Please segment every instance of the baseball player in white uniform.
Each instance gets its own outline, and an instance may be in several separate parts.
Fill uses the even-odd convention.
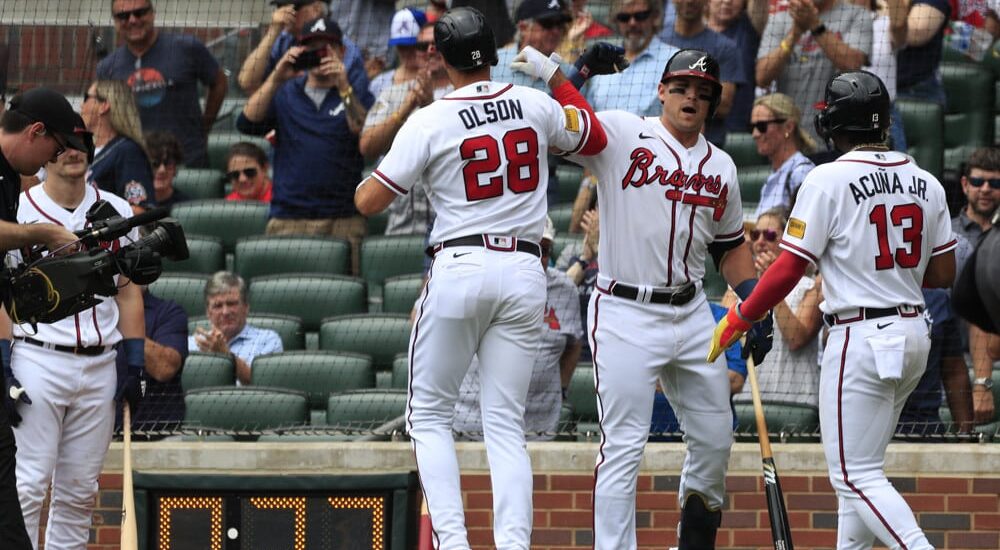
[[[19,497],[31,543],[37,549],[42,504],[51,483],[51,496],[45,540],[47,549],[83,549],[87,547],[99,475],[111,440],[115,414],[115,400],[120,392],[136,392],[144,364],[144,314],[141,289],[118,275],[119,295],[105,299],[95,307],[54,323],[37,325],[37,331],[28,325],[13,325],[5,311],[0,324],[5,337],[13,336],[11,368],[31,402],[17,407],[21,420],[14,430],[17,444],[16,471]],[[132,217],[132,209],[125,200],[84,183],[88,160],[83,152],[68,150],[54,162],[47,163],[47,180],[21,194],[18,215],[18,223],[55,223],[71,231],[85,229],[87,212],[98,199],[110,202],[122,217]],[[116,382],[116,345],[124,339],[123,352],[127,354],[129,377]],[[137,228],[126,237],[102,245],[113,250],[138,238]],[[137,397],[127,397],[135,411]]]
[[[587,103],[559,70],[556,62],[527,47],[515,60],[518,65],[548,81],[558,102],[539,90],[490,81],[490,67],[497,59],[493,33],[482,14],[473,8],[456,8],[443,15],[434,26],[435,47],[442,55],[455,90],[412,115],[399,132],[390,151],[376,169],[357,189],[354,203],[363,215],[383,211],[397,196],[406,195],[421,176],[429,183],[428,196],[437,218],[429,240],[434,260],[418,304],[409,350],[410,372],[406,416],[432,526],[435,547],[453,550],[470,549],[465,526],[459,472],[452,433],[454,409],[462,379],[475,353],[480,359],[485,438],[494,490],[494,543],[499,549],[528,549],[532,522],[532,480],[524,433],[524,409],[546,296],[539,244],[546,214],[547,150],[592,154],[601,151],[607,142]]]
[[[597,176],[601,237],[599,246],[600,272],[588,311],[588,335],[594,359],[594,376],[602,438],[597,464],[593,502],[595,548],[610,550],[636,549],[635,501],[638,470],[650,428],[656,384],[659,379],[684,429],[688,454],[680,477],[679,500],[683,508],[679,539],[681,549],[713,549],[724,497],[724,479],[733,436],[727,368],[724,359],[705,365],[704,352],[714,320],[702,288],[706,254],[711,254],[725,279],[740,290],[752,287],[756,279],[749,250],[744,243],[740,192],[734,163],[726,153],[706,141],[699,131],[720,102],[719,63],[702,50],[681,50],[667,61],[657,92],[664,105],[661,116],[644,118],[622,111],[604,111],[597,115],[608,136],[608,147],[596,157],[570,157]],[[761,353],[766,353],[766,338],[760,339]]]
[[[918,167],[910,156],[887,149],[890,102],[888,92],[876,75],[863,71],[850,71],[832,78],[826,88],[824,109],[816,115],[816,132],[844,154],[835,161],[815,168],[804,180],[780,245],[784,251],[769,268],[750,297],[733,307],[715,329],[709,358],[715,357],[742,334],[749,322],[764,313],[794,288],[809,262],[816,264],[824,278],[824,300],[821,305],[829,332],[820,375],[820,427],[830,477],[839,499],[838,550],[870,549],[876,538],[889,548],[915,550],[932,548],[905,501],[887,480],[884,471],[884,454],[905,402],[924,372],[931,342],[921,287],[949,287],[954,277],[956,240],[952,234],[943,187],[932,175]]]

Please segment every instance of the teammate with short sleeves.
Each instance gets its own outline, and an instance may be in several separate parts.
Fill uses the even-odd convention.
[[[528,549],[532,522],[532,480],[524,433],[524,408],[539,336],[547,288],[538,248],[546,215],[547,151],[551,149],[589,155],[602,151],[607,141],[589,106],[558,69],[558,63],[527,47],[514,62],[549,82],[556,100],[538,90],[490,81],[490,66],[498,60],[493,33],[480,11],[464,7],[448,11],[434,26],[435,47],[442,55],[455,90],[412,115],[401,128],[390,151],[370,177],[359,186],[354,200],[361,214],[372,215],[385,209],[398,196],[407,194],[422,176],[429,185],[427,193],[437,217],[429,241],[434,259],[418,303],[409,352],[410,368],[406,419],[433,528],[434,547],[457,550],[470,548],[464,521],[459,472],[451,429],[459,388],[474,354],[478,354],[483,387],[484,432],[494,490],[494,543],[499,549]]]
[[[918,167],[910,156],[888,150],[886,143],[891,102],[884,84],[872,73],[852,70],[830,79],[825,90],[825,108],[815,116],[816,132],[844,154],[835,161],[815,168],[804,180],[780,245],[784,251],[763,276],[752,296],[733,307],[716,328],[709,357],[714,357],[741,335],[750,320],[764,313],[793,289],[809,262],[816,264],[824,278],[824,301],[821,305],[829,332],[820,375],[820,427],[830,478],[839,500],[838,549],[869,549],[876,538],[890,548],[915,550],[932,548],[906,503],[884,474],[884,455],[905,401],[924,373],[931,341],[921,288],[949,287],[954,277],[956,240],[952,234],[943,187],[932,175]]]
[[[663,106],[660,116],[643,118],[623,111],[603,111],[597,115],[608,136],[608,147],[595,157],[570,157],[597,176],[601,237],[599,246],[600,272],[588,309],[588,325],[602,438],[597,464],[593,502],[595,549],[603,550],[636,549],[636,483],[643,451],[649,432],[657,379],[661,383],[686,433],[687,455],[682,472],[678,496],[683,509],[679,536],[680,549],[713,549],[724,498],[726,468],[733,439],[729,380],[724,359],[705,365],[704,352],[714,320],[702,287],[705,259],[709,253],[728,283],[745,293],[756,281],[749,248],[744,244],[741,201],[735,165],[727,153],[709,143],[700,133],[705,120],[713,114],[721,98],[718,62],[704,51],[688,49],[675,53],[666,63],[657,92]],[[766,353],[765,337],[759,342],[761,353]]]

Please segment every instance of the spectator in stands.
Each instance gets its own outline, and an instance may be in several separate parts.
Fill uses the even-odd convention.
[[[181,384],[181,369],[188,354],[187,333],[188,317],[182,307],[174,301],[161,299],[149,292],[148,288],[143,287],[143,296],[146,336],[145,350],[147,386],[141,407],[132,415],[132,430],[166,432],[161,435],[146,436],[147,439],[158,439],[179,428],[184,420],[184,391]],[[124,354],[119,353],[117,365],[119,373],[125,373],[126,366]]]
[[[232,185],[232,191],[225,198],[232,201],[251,200],[270,203],[272,198],[272,183],[268,174],[269,166],[266,153],[257,145],[249,142],[240,142],[231,146],[227,155],[225,179]]]
[[[375,158],[387,152],[393,140],[405,121],[418,109],[443,96],[454,89],[449,79],[440,54],[435,50],[432,24],[425,24],[418,34],[416,46],[419,71],[415,79],[398,84],[393,84],[383,90],[368,113],[360,138],[360,149],[365,158]],[[394,200],[388,208],[388,218],[385,231],[385,235],[426,234],[435,215],[426,194],[426,184],[418,183],[409,193]]]
[[[374,97],[378,98],[382,90],[389,86],[407,83],[417,78],[421,72],[424,59],[420,57],[420,44],[418,44],[418,35],[422,27],[426,25],[427,19],[423,11],[413,8],[405,8],[396,12],[392,19],[389,41],[389,45],[395,48],[398,60],[396,69],[383,72],[371,80],[369,90]]]
[[[124,82],[109,80],[100,80],[90,85],[84,98],[81,113],[87,129],[93,133],[95,144],[95,157],[91,165],[89,180],[100,189],[124,198],[134,209],[141,209],[154,202],[154,188],[152,171],[138,111],[134,102],[132,92]]]
[[[662,107],[656,95],[648,92],[658,85],[667,61],[679,49],[665,43],[657,37],[662,26],[663,3],[657,0],[612,0],[610,12],[617,24],[617,29],[624,39],[625,57],[631,64],[628,69],[617,74],[595,76],[589,80],[585,95],[595,111],[620,109],[642,116],[660,116]]]
[[[719,60],[722,89],[721,99],[712,118],[706,121],[703,133],[708,140],[717,146],[722,147],[725,141],[726,131],[725,119],[730,111],[737,86],[752,82],[745,79],[741,56],[734,41],[708,27],[705,22],[708,0],[673,0],[677,13],[677,17],[672,25],[663,29],[659,36],[663,42],[679,48],[692,48],[704,50]]]
[[[573,19],[566,35],[557,51],[564,61],[572,64],[584,50],[588,40],[605,39],[614,35],[613,31],[601,23],[594,20],[593,16],[586,6],[586,0],[572,0],[570,10]]]
[[[187,167],[208,167],[206,138],[214,123],[228,88],[227,78],[217,61],[202,43],[192,36],[161,32],[155,28],[155,9],[151,0],[113,0],[112,12],[117,33],[124,38],[124,44],[98,63],[96,72],[99,79],[125,80],[133,90],[145,130],[161,130],[173,133],[182,143]],[[204,113],[199,105],[198,82],[207,88]]]
[[[358,137],[373,99],[368,91],[368,81],[362,63],[345,64],[345,48],[339,26],[333,19],[319,18],[305,26],[298,45],[288,50],[264,83],[249,99],[237,122],[237,128],[244,133],[261,135],[276,127],[276,143],[274,149],[274,185],[267,234],[324,235],[347,239],[351,244],[353,273],[357,273],[360,242],[367,232],[366,219],[355,210],[353,195],[364,164],[359,148]],[[308,52],[316,52],[321,58],[320,65],[297,77],[296,60]]]
[[[966,166],[966,171],[961,180],[962,190],[968,203],[952,221],[954,232],[962,237],[974,247],[984,232],[992,227],[992,218],[1000,202],[1000,147],[992,146],[978,149],[971,154]],[[988,351],[990,335],[969,322],[967,336],[968,348],[972,361],[974,383],[972,388],[974,421],[978,423],[989,422],[994,415],[994,403],[990,389],[986,387],[992,373],[992,361]],[[960,272],[967,258],[959,258],[958,270]]]
[[[776,84],[776,91],[791,96],[802,114],[800,126],[817,139],[813,125],[814,104],[822,99],[826,83],[838,72],[860,69],[871,52],[872,32],[871,18],[866,11],[843,0],[789,0],[789,9],[772,15],[769,19],[762,38],[755,70],[757,86],[768,88]]]
[[[572,282],[576,285],[579,297],[582,328],[586,330],[586,322],[590,298],[595,288],[598,274],[598,248],[600,235],[599,218],[595,201],[595,206],[583,214],[581,225],[584,235],[579,241],[579,253],[565,252],[560,256],[569,255],[564,268],[557,263],[557,269],[564,269]],[[583,349],[581,353],[581,360],[588,361],[593,360],[589,346],[589,341],[585,340]],[[565,248],[572,248],[572,242]]]
[[[146,136],[146,142],[154,172],[154,179],[153,184],[155,200],[157,205],[172,208],[175,204],[191,200],[183,191],[174,187],[174,180],[178,171],[178,166],[183,162],[183,153],[180,143],[172,134],[165,132],[149,132]]]
[[[907,153],[907,148],[902,118],[895,106],[895,101],[897,94],[897,76],[898,68],[897,51],[906,46],[908,0],[850,0],[856,5],[871,14],[873,34],[871,55],[863,69],[877,75],[885,85],[892,100],[890,138],[893,150]]]
[[[953,12],[950,0],[911,0],[906,21],[906,35],[905,46],[897,54],[897,98],[913,99],[931,101],[942,106],[946,103],[945,91],[939,73],[939,68],[942,56],[944,33]]]
[[[389,65],[389,54],[387,44],[390,29],[387,23],[391,20],[396,9],[396,0],[330,0],[330,13],[334,15],[344,34],[352,39],[360,49],[367,75],[371,78],[380,73]]]
[[[559,429],[558,422],[562,404],[572,376],[580,357],[584,332],[575,286],[563,272],[548,267],[555,235],[552,219],[548,219],[540,243],[542,254],[541,259],[547,282],[547,296],[541,336],[536,353],[525,409],[525,432],[528,440],[552,440]],[[467,439],[480,440],[484,437],[482,417],[492,412],[481,410],[478,357],[474,359],[462,382],[456,407],[454,429]]]
[[[786,401],[818,406],[819,376],[818,354],[819,350],[818,334],[822,325],[822,313],[818,307],[822,299],[820,278],[806,275],[802,277],[790,294],[774,308],[774,340],[772,349],[758,369],[758,380],[762,399]],[[758,277],[777,259],[779,252],[778,243],[787,223],[787,210],[783,208],[774,208],[763,213],[757,220],[755,228],[749,232],[750,244]],[[731,288],[723,298],[722,305],[728,309],[737,299]],[[751,402],[751,397],[748,387],[734,399],[738,402]]]
[[[197,328],[194,334],[188,338],[188,347],[190,351],[222,353],[230,356],[234,364],[237,385],[249,385],[251,381],[251,370],[254,359],[258,356],[283,351],[282,341],[277,333],[273,330],[257,328],[247,323],[249,308],[246,283],[239,275],[229,272],[221,271],[214,274],[206,285],[204,293],[206,308],[206,315],[210,323],[210,329]]]
[[[800,126],[801,114],[799,109],[791,98],[785,94],[775,93],[757,98],[754,102],[751,118],[751,133],[756,145],[758,153],[768,158],[772,171],[762,188],[760,201],[757,206],[756,215],[761,216],[766,211],[776,207],[791,208],[792,200],[806,175],[816,165],[804,155],[814,152],[816,142]]]
[[[706,22],[708,28],[729,38],[735,42],[742,67],[742,78],[738,81],[729,113],[725,119],[725,127],[728,132],[744,132],[750,120],[750,115],[755,94],[755,65],[761,37],[767,22],[768,14],[768,0],[709,0]]]

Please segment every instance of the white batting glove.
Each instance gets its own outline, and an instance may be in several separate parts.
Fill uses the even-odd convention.
[[[525,46],[515,57],[510,66],[512,70],[521,72],[531,77],[540,79],[547,83],[551,78],[555,71],[559,69],[561,58],[558,54],[554,52],[548,57],[543,54],[531,46]]]

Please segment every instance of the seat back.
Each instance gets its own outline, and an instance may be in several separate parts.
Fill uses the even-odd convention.
[[[317,331],[323,319],[327,317],[366,311],[366,295],[364,282],[358,278],[334,275],[313,275],[285,274],[260,277],[251,280],[249,287],[249,298],[251,310],[257,313],[263,313],[300,316],[306,332]]]
[[[411,275],[402,275],[388,278],[384,281],[382,311],[388,313],[400,313],[409,314],[423,287],[423,274],[413,274]]]
[[[364,355],[344,352],[318,351],[292,351],[256,357],[252,371],[252,385],[292,389],[305,393],[309,398],[309,405],[311,409],[326,408],[328,398],[331,393],[367,388],[374,388],[375,377],[370,358]]]
[[[709,255],[705,261],[705,276],[703,280],[703,289],[709,301],[719,303],[729,287],[722,275],[717,271],[714,261]]]
[[[191,273],[212,274],[225,268],[225,253],[221,239],[209,236],[185,236],[189,252],[189,258],[181,261],[175,261],[167,260],[163,262],[163,270],[168,273],[185,272]]]
[[[305,348],[305,336],[302,326],[301,319],[295,316],[270,314],[250,314],[247,318],[247,324],[260,329],[272,330],[277,332],[282,342],[283,350],[288,351],[301,350]],[[210,329],[210,323],[205,316],[191,318],[188,323],[189,334],[193,334],[196,328]]]
[[[247,280],[261,276],[285,273],[304,273],[330,275],[347,274],[349,269],[349,243],[345,240],[321,237],[299,236],[253,236],[239,239],[235,247],[234,270]]]
[[[738,178],[740,189],[741,200],[745,211],[749,210],[755,211],[758,203],[760,202],[762,189],[768,177],[772,172],[770,165],[754,165],[738,169]]]
[[[182,167],[177,169],[177,173],[173,181],[174,188],[193,200],[206,199],[221,199],[225,197],[225,190],[222,171],[209,169]]]
[[[190,352],[184,363],[181,375],[181,384],[185,392],[205,387],[228,386],[235,386],[235,369],[232,359],[227,355],[215,353]]]
[[[556,169],[556,175],[558,180],[557,203],[572,203],[578,194],[581,181],[583,177],[583,170],[580,166],[561,160]]]
[[[265,153],[269,153],[271,149],[270,143],[262,137],[249,135],[229,131],[231,132],[210,132],[207,139],[207,152],[210,168],[220,175],[226,171],[226,160],[230,147],[234,144],[240,142],[248,142],[258,145]]]
[[[769,434],[786,438],[792,438],[797,441],[818,439],[819,429],[819,415],[818,408],[812,405],[789,402],[765,400],[763,404],[764,414]],[[756,419],[752,403],[734,403],[738,422],[737,433],[753,436],[757,434]]]
[[[185,311],[189,317],[204,315],[206,310],[204,296],[205,287],[210,277],[208,274],[185,273],[165,273],[149,286],[149,290],[155,295],[163,299],[177,302]]]
[[[408,349],[411,327],[408,314],[376,314],[348,315],[324,319],[319,332],[319,349],[363,353],[371,356],[376,370],[391,370],[397,353],[405,353]]]
[[[896,101],[896,107],[903,119],[905,135],[909,154],[913,156],[919,166],[940,179],[943,172],[944,128],[944,112],[940,106],[932,102],[901,99]]]
[[[186,235],[213,236],[220,238],[227,253],[234,251],[238,238],[264,234],[268,218],[269,205],[255,201],[228,201],[221,199],[206,199],[181,203],[173,207],[172,214],[183,226]]]
[[[597,400],[595,391],[593,365],[580,363],[573,372],[568,390],[568,397],[573,409],[573,419],[579,423],[594,423],[598,421]]]
[[[368,389],[343,392],[329,396],[327,408],[327,422],[329,426],[347,430],[370,431],[386,423],[397,419],[405,413],[407,395],[405,390],[391,389]]]
[[[308,401],[305,393],[285,389],[250,386],[227,388],[203,388],[186,392],[185,397],[185,427],[191,429],[216,429],[230,431],[258,431],[303,426],[308,423]]]
[[[409,359],[407,353],[399,353],[394,358],[392,366],[392,373],[391,388],[404,389],[408,388],[409,366]]]
[[[421,235],[370,236],[362,242],[360,252],[360,275],[368,285],[370,296],[374,298],[374,304],[381,302],[383,282],[389,277],[407,274],[420,273],[424,272],[425,246],[425,237]]]
[[[942,63],[941,68],[942,80],[948,100],[944,117],[944,169],[949,170],[957,170],[975,149],[990,144],[993,134],[994,74],[987,68],[976,64],[962,63]]]
[[[741,170],[740,175],[742,181],[742,170],[744,167],[769,164],[769,160],[765,157],[759,154],[751,133],[747,132],[727,132],[724,149],[730,156],[737,167]]]
[[[566,234],[569,230],[572,214],[573,204],[571,203],[552,205],[548,210],[548,216],[552,219],[554,228],[556,229],[557,234]]]

